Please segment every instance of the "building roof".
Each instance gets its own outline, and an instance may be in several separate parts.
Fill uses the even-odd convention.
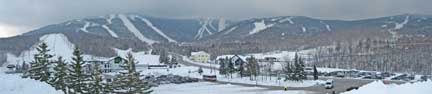
[[[200,51],[196,52],[191,52],[191,55],[209,55],[209,54],[203,51]]]

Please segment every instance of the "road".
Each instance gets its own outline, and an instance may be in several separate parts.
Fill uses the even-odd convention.
[[[348,88],[355,87],[360,87],[367,84],[372,82],[376,80],[368,79],[363,79],[343,78],[327,78],[321,77],[320,80],[325,80],[332,79],[334,82],[334,88],[332,89],[326,89],[322,86],[321,85],[317,86],[307,87],[288,87],[287,90],[301,90],[315,92],[311,94],[323,94],[330,93],[330,94],[334,91],[337,93],[345,92]],[[257,87],[266,88],[270,90],[284,90],[284,87],[280,86],[270,86],[260,85],[250,84],[240,83],[230,82],[218,81],[214,83],[227,84],[228,84],[244,86],[253,87]],[[187,66],[195,66],[204,68],[209,69],[213,69],[217,70],[218,68],[214,66],[206,66],[190,62],[180,59],[179,62],[179,63],[184,65]],[[393,83],[400,84],[405,82],[397,81],[390,81],[390,83]],[[182,56],[180,55],[176,55],[180,58],[182,58]]]

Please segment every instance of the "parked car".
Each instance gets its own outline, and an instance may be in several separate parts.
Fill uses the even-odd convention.
[[[329,80],[324,83],[324,88],[327,89],[333,89],[334,87],[334,81],[333,80]]]

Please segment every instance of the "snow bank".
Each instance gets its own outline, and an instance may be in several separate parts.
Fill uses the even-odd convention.
[[[400,85],[393,85],[395,84],[390,85],[386,85],[381,81],[376,81],[359,88],[358,90],[355,90],[348,92],[342,94],[430,94],[431,91],[432,93],[432,81],[423,82],[411,83],[404,84]]]
[[[0,94],[62,94],[62,92],[61,91],[57,91],[52,87],[49,85],[45,83],[30,79],[25,79],[16,74],[5,74],[0,70],[0,85],[1,83],[0,90]]]

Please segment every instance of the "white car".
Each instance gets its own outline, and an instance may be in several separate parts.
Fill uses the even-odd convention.
[[[333,80],[329,80],[324,83],[324,87],[327,89],[331,89],[334,88],[334,81]]]

